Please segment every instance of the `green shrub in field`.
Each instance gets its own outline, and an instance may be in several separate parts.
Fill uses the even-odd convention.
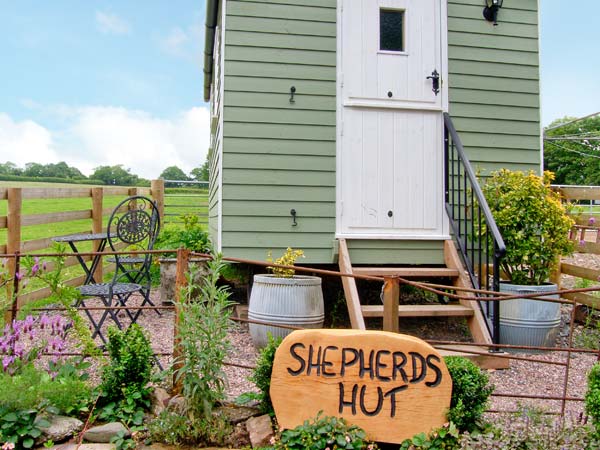
[[[449,421],[453,422],[460,431],[470,431],[477,428],[477,422],[481,417],[486,408],[489,397],[493,391],[493,387],[489,385],[489,379],[486,373],[473,363],[466,358],[455,356],[445,357],[445,362],[451,377],[453,386],[452,388],[451,405],[447,415]]]
[[[588,374],[588,385],[585,397],[585,405],[586,413],[592,418],[592,423],[596,429],[596,433],[600,435],[600,363],[596,363],[592,368]]]

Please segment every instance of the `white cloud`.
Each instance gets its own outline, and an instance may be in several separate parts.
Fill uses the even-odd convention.
[[[97,166],[121,164],[133,173],[149,179],[157,178],[166,167],[176,165],[187,173],[205,161],[209,140],[209,110],[203,107],[196,107],[170,118],[157,118],[146,112],[116,107],[94,106],[71,108],[67,106],[56,106],[57,110],[69,117],[65,120],[63,129],[51,131],[31,121],[16,123],[6,115],[0,114],[0,163],[9,160],[21,166],[26,162],[34,161],[45,163],[63,161],[89,175]],[[14,148],[9,154],[4,149]]]
[[[96,11],[95,17],[96,25],[99,31],[105,34],[109,34],[122,35],[131,33],[131,28],[128,22],[122,18],[115,14],[107,13],[100,11]]]
[[[195,24],[185,29],[178,27],[174,28],[164,37],[159,40],[159,45],[162,51],[170,55],[175,57],[192,61],[202,61],[202,48],[204,39],[202,26]]]
[[[55,150],[51,133],[45,128],[30,120],[25,120],[20,122],[16,122],[6,114],[0,112],[0,156],[0,162],[10,161],[21,167],[30,162],[35,162],[45,164],[53,162],[59,162],[60,160]]]
[[[190,40],[188,36],[181,28],[177,27],[172,29],[168,36],[161,40],[161,46],[164,51],[169,54],[176,56],[182,56],[184,53],[184,48],[185,44]]]
[[[206,157],[209,139],[209,113],[207,108],[194,108],[170,119],[156,118],[145,112],[127,110],[123,108],[103,107],[88,107],[81,110],[70,131],[85,150],[85,154],[80,156],[77,166],[89,171],[99,165],[107,165],[122,164],[133,172],[147,178],[157,178],[164,168],[174,165],[187,172],[203,163]]]

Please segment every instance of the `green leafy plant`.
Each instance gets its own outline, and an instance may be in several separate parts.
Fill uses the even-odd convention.
[[[598,350],[600,349],[600,321],[596,309],[587,306],[587,313],[584,325],[580,332],[573,335],[575,346],[577,347]],[[588,288],[593,285],[592,280],[580,278],[575,282],[575,288]],[[596,297],[600,295],[599,291],[592,291],[587,293]]]
[[[273,261],[272,252],[268,251],[267,262],[274,263],[280,265],[293,266],[298,258],[305,258],[303,250],[295,250],[289,247],[288,247],[283,255]],[[294,276],[295,270],[290,268],[268,267],[276,277],[286,278],[290,278]]]
[[[154,442],[161,442],[165,444],[174,446],[191,445],[196,445],[216,443],[225,444],[232,431],[231,426],[227,419],[222,414],[213,414],[208,417],[195,417],[192,421],[187,414],[178,414],[172,411],[162,411],[158,417],[149,424],[148,431]]]
[[[255,384],[260,391],[258,398],[260,402],[259,407],[262,412],[274,415],[274,413],[269,392],[270,391],[271,377],[275,353],[282,340],[281,338],[275,339],[269,332],[267,345],[261,349],[255,368],[249,380]]]
[[[208,264],[208,275],[203,278],[203,283],[199,290],[191,284],[185,288],[184,301],[180,304],[179,333],[181,357],[176,362],[179,366],[175,373],[177,382],[182,382],[182,393],[190,408],[203,415],[209,415],[213,406],[224,399],[225,375],[223,368],[223,363],[230,347],[227,334],[231,324],[231,307],[234,303],[229,300],[229,291],[224,287],[218,286],[219,275],[224,265],[220,255],[216,255]],[[194,296],[199,291],[199,297]]]
[[[175,250],[179,248],[184,248],[196,252],[206,253],[211,251],[211,246],[209,236],[200,223],[198,216],[189,214],[181,216],[183,223],[183,228],[176,226],[168,226],[162,229],[157,238],[155,244],[155,248],[160,249],[171,249]]]
[[[471,431],[477,428],[478,422],[486,408],[489,397],[493,391],[493,387],[489,385],[489,379],[486,373],[473,363],[466,358],[455,356],[450,356],[445,358],[445,362],[452,380],[452,385],[451,405],[447,415],[449,421],[453,422],[460,431]]]
[[[127,432],[122,430],[120,431],[110,439],[111,443],[115,444],[115,450],[131,450],[137,448],[137,443],[133,436],[133,432],[137,431],[140,428],[134,427],[128,431],[131,431]]]
[[[293,429],[285,430],[281,433],[280,440],[276,442],[274,448],[277,450],[313,450],[338,449],[365,449],[372,450],[377,448],[376,444],[368,441],[366,434],[360,427],[348,424],[346,419],[323,415],[321,411],[312,421],[307,420],[301,425]]]
[[[507,248],[506,254],[501,263],[502,269],[512,283],[522,285],[541,285],[548,279],[560,256],[570,254],[573,250],[573,243],[569,240],[568,233],[574,222],[567,214],[558,194],[552,190],[550,184],[553,178],[553,173],[545,172],[543,177],[538,176],[532,171],[527,173],[503,169],[493,173],[483,186],[483,191]]]
[[[21,369],[18,374],[0,373],[0,405],[13,411],[22,410],[42,410],[46,407],[52,407],[62,414],[75,415],[86,412],[92,397],[91,388],[85,380],[85,376],[78,373],[75,369],[67,374],[68,370],[59,368],[57,372],[49,373],[36,367],[32,364],[28,364]],[[65,366],[73,367],[69,362]]]
[[[117,418],[127,423],[140,424],[143,417],[143,411],[150,407],[150,397],[151,391],[148,385],[151,380],[153,363],[153,353],[148,339],[141,328],[137,324],[133,324],[123,331],[111,326],[108,331],[109,338],[107,347],[111,363],[104,368],[100,388],[102,392],[99,402],[101,408],[100,417],[109,420]]]
[[[459,448],[459,440],[460,436],[457,427],[451,422],[446,425],[433,431],[428,434],[424,433],[420,433],[402,442],[399,450],[419,450],[423,449],[436,450],[450,450]]]
[[[588,385],[585,397],[585,405],[586,413],[592,418],[592,423],[596,430],[596,432],[600,437],[600,363],[596,363],[588,373]]]
[[[171,249],[175,250],[182,248],[199,253],[210,253],[212,248],[209,235],[203,228],[199,221],[198,216],[189,214],[180,217],[183,223],[183,227],[174,225],[167,226],[163,228],[157,237],[155,244],[155,249],[169,250]],[[156,286],[160,281],[160,259],[156,259],[150,270],[152,282]],[[159,256],[162,258],[171,258],[175,257],[175,253],[166,253]]]
[[[42,435],[41,428],[50,426],[49,422],[43,419],[36,420],[39,412],[35,409],[11,410],[4,406],[0,406],[0,442],[14,444],[14,448],[19,449],[24,448],[28,449],[33,447],[35,440]]]
[[[214,255],[212,260],[208,262],[208,274],[203,278],[200,287],[190,283],[184,290],[182,300],[178,305],[179,315],[178,346],[179,356],[174,362],[175,383],[181,386],[181,392],[185,402],[179,411],[166,411],[157,418],[149,428],[153,439],[172,444],[195,444],[199,443],[221,445],[226,437],[230,434],[231,426],[223,415],[215,412],[215,406],[224,401],[226,376],[222,366],[230,346],[227,334],[232,323],[230,319],[232,303],[227,288],[218,285],[221,270],[224,266],[221,255]]]

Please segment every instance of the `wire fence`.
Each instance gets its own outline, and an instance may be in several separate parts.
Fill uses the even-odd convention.
[[[183,224],[182,216],[188,216],[192,215],[198,217],[198,222],[204,224],[208,224],[208,181],[203,181],[164,180],[165,185],[164,204],[164,224]]]
[[[517,298],[554,302],[571,307],[569,314],[568,336],[565,346],[550,347],[480,343],[469,343],[470,349],[465,349],[465,341],[441,340],[425,340],[439,350],[460,352],[466,354],[488,356],[531,364],[540,364],[559,367],[563,370],[561,381],[555,392],[544,394],[531,393],[528,386],[522,386],[523,391],[503,392],[493,392],[492,397],[507,397],[517,400],[528,399],[560,402],[560,409],[553,411],[548,411],[544,413],[561,416],[564,420],[568,402],[584,402],[584,397],[569,394],[569,384],[574,355],[583,354],[596,356],[595,361],[600,361],[600,351],[574,347],[575,313],[578,302],[574,300],[548,299],[548,295],[557,294],[561,296],[567,294],[598,291],[598,287],[561,290],[554,293],[515,295],[442,285],[410,280],[398,277],[381,277],[350,274],[310,267],[288,266],[246,259],[223,257],[225,261],[249,264],[254,266],[292,268],[296,271],[329,276],[348,277],[385,283],[399,283],[455,299],[490,301],[495,302],[505,301]],[[108,305],[94,306],[78,306],[77,310],[90,312],[110,309],[116,312],[125,310],[164,311],[171,313],[164,315],[164,321],[170,321],[173,337],[170,348],[155,352],[157,357],[164,357],[163,365],[168,365],[178,354],[177,342],[178,324],[174,318],[178,315],[181,299],[177,298],[173,305],[143,306],[136,304],[117,306]],[[177,297],[187,282],[185,275],[189,270],[189,262],[192,257],[212,258],[211,255],[191,252],[185,249],[177,249]],[[17,301],[20,284],[15,276],[15,280],[4,280],[12,283],[13,300],[6,312],[6,319],[14,320],[23,306]],[[264,321],[232,317],[233,321],[273,326],[293,330],[303,328]],[[252,362],[246,361],[237,362],[229,361],[225,364],[251,371],[255,366]],[[0,258],[14,259],[15,267],[20,267],[22,254],[12,254],[0,255]],[[127,252],[128,255],[148,253],[159,254],[169,250],[155,250],[151,251]],[[66,308],[47,306],[36,310],[61,312]],[[42,255],[28,255],[43,257],[71,256],[71,254],[44,254]],[[550,354],[563,355],[556,359],[544,359],[543,355]],[[508,413],[516,411],[489,409],[489,413]],[[527,352],[525,356],[504,351],[523,350]],[[102,256],[120,254],[123,252],[103,252]],[[98,252],[80,253],[81,256],[94,256]],[[70,352],[69,355],[82,355],[77,352]],[[152,329],[149,333],[152,339]]]

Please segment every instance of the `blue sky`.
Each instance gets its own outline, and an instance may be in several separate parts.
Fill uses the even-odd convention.
[[[43,1],[0,2],[0,16],[4,19],[0,32],[0,51],[4,61],[0,78],[0,161],[10,160],[20,166],[31,161],[46,163],[64,160],[89,174],[95,166],[120,164],[145,177],[156,178],[166,166],[176,165],[187,171],[203,164],[208,146],[208,112],[203,100],[202,72],[205,5],[203,1],[181,0],[117,1],[69,0]]]
[[[542,124],[546,125],[555,119],[566,115],[580,117],[600,111],[600,90],[597,79],[600,72],[600,59],[598,55],[598,47],[600,43],[600,3],[596,0],[539,0],[541,11],[541,77],[542,107]],[[506,4],[521,0],[504,0]]]
[[[62,0],[46,1],[21,0],[17,2],[4,1],[0,5],[3,26],[0,30],[0,52],[4,56],[0,78],[0,162],[11,161],[21,166],[32,161],[46,163],[64,160],[89,174],[95,166],[121,164],[144,177],[156,178],[166,166],[177,165],[187,171],[203,164],[208,146],[209,116],[207,106],[203,101],[202,61],[205,4],[203,0],[178,0],[171,2],[161,0],[133,1]],[[542,16],[542,124],[564,115],[581,116],[600,110],[600,94],[595,81],[600,65],[596,54],[600,13],[593,0],[540,0]],[[505,0],[506,5],[520,0]],[[502,27],[502,11],[499,20]]]

